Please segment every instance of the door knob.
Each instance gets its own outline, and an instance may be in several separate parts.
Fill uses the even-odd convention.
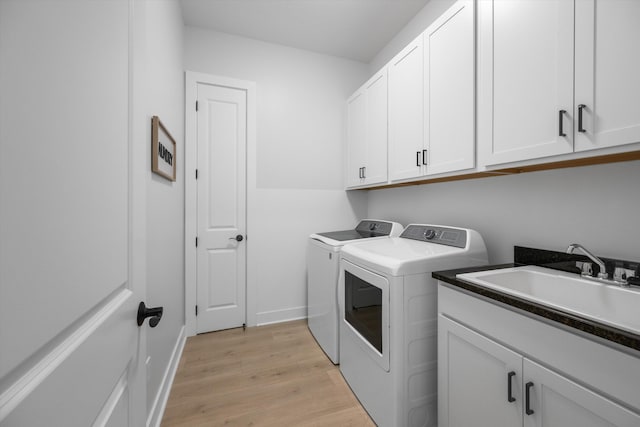
[[[229,238],[229,240],[235,240],[239,242],[243,241],[244,239],[244,237],[240,234],[239,234],[234,237]]]
[[[150,316],[149,324],[152,328],[157,326],[160,321],[163,314],[163,307],[159,307],[147,308],[144,302],[140,302],[138,308],[137,318],[137,322],[138,326],[141,326],[146,318]]]

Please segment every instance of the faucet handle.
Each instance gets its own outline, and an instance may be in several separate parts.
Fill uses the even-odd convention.
[[[634,277],[635,275],[635,271],[633,270],[620,267],[615,267],[614,273],[613,276],[613,280],[620,282],[626,282],[628,277]]]
[[[586,262],[576,261],[576,267],[578,267],[581,271],[581,275],[586,276],[592,276],[593,272],[592,263],[588,262]]]

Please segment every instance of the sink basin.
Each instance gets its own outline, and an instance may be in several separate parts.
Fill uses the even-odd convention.
[[[601,283],[582,278],[578,275],[536,266],[524,266],[456,275],[458,279],[515,296],[569,313],[573,314],[640,335],[640,288],[623,288],[618,286]]]

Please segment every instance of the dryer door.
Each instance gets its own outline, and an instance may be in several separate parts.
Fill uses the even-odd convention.
[[[344,338],[356,341],[360,348],[382,368],[389,372],[389,284],[386,278],[370,271],[355,265],[347,261],[343,261],[344,270],[343,285],[344,310],[342,320],[348,326],[349,336]]]

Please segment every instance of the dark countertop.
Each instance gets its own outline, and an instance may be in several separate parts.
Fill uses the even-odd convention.
[[[515,247],[514,263],[433,272],[432,277],[444,283],[449,287],[473,294],[494,303],[503,304],[517,310],[521,310],[534,317],[538,317],[567,328],[576,330],[640,352],[640,335],[626,331],[586,318],[498,291],[457,279],[457,274],[507,268],[523,265],[538,265],[563,271],[578,272],[574,261],[584,261],[583,257],[579,255],[568,255],[563,253],[519,247]],[[638,269],[637,263],[626,261],[617,261],[633,268]],[[613,260],[605,260],[610,263]]]

